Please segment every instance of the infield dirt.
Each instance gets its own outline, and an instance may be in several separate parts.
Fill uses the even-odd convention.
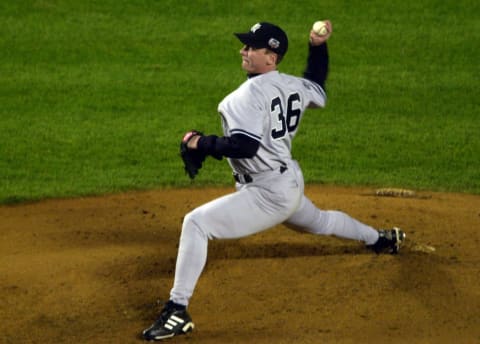
[[[421,193],[414,197],[387,197],[375,195],[374,190],[362,188],[343,188],[309,185],[305,193],[321,208],[341,210],[366,223],[383,228],[399,225],[407,232],[407,243],[399,255],[376,255],[366,250],[361,243],[329,237],[301,234],[279,226],[245,239],[210,242],[208,262],[191,301],[189,311],[196,325],[194,333],[169,341],[180,343],[480,343],[480,195]],[[167,299],[172,283],[182,219],[189,210],[234,189],[210,189],[157,190],[98,197],[63,200],[50,200],[30,204],[0,207],[0,343],[141,343],[140,332],[152,323],[162,305]]]

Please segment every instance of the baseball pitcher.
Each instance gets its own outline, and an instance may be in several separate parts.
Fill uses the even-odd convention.
[[[239,238],[254,234],[282,223],[293,228],[314,234],[331,235],[361,241],[376,253],[397,253],[405,238],[404,232],[399,229],[377,230],[354,219],[342,212],[319,210],[304,194],[304,181],[301,169],[291,154],[292,143],[307,108],[323,108],[326,104],[325,84],[328,71],[328,56],[327,41],[332,33],[331,21],[325,20],[318,30],[311,29],[309,36],[309,52],[303,78],[281,73],[276,69],[288,51],[288,39],[286,33],[278,26],[264,22],[254,24],[248,32],[235,34],[243,45],[240,51],[242,68],[247,74],[247,80],[220,102],[218,109],[223,129],[223,136],[205,135],[196,130],[186,133],[180,145],[185,168],[191,178],[195,177],[207,156],[212,156],[218,159],[225,157],[231,167],[236,184],[236,192],[216,199],[197,208],[186,215],[183,222],[173,287],[170,296],[157,321],[143,332],[145,340],[160,340],[189,332],[195,327],[187,310],[188,304],[207,259],[208,240]]]

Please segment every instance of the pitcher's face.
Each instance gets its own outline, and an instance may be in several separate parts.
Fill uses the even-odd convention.
[[[252,74],[259,74],[268,72],[276,69],[276,61],[277,57],[275,53],[272,52],[265,48],[256,48],[249,46],[245,45],[240,51],[242,58],[242,67],[247,73]]]

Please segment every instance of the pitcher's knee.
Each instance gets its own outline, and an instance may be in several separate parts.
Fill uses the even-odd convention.
[[[208,239],[209,235],[203,220],[203,215],[194,209],[194,210],[190,212],[185,216],[183,220],[182,231],[182,236],[187,235],[189,236],[194,235],[192,236],[200,235],[204,239]]]

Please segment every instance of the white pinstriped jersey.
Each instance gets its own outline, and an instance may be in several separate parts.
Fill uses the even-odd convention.
[[[317,84],[306,79],[282,73],[272,71],[248,79],[234,91],[225,97],[219,105],[218,110],[222,118],[223,131],[225,136],[230,136],[234,134],[244,134],[260,142],[260,148],[252,159],[227,159],[234,172],[242,174],[248,173],[252,174],[260,172],[273,170],[291,161],[291,145],[304,112],[307,108],[324,107],[326,102],[326,95],[323,89]]]

